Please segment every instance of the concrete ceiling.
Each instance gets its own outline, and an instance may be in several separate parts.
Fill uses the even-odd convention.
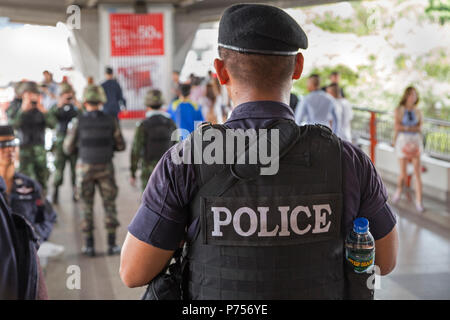
[[[25,23],[45,25],[54,25],[59,21],[66,21],[67,17],[66,11],[68,7],[73,4],[78,5],[83,10],[95,10],[99,4],[124,4],[133,5],[138,9],[140,4],[144,3],[151,4],[158,4],[165,3],[174,5],[176,12],[188,16],[192,13],[196,20],[200,16],[203,22],[214,21],[219,19],[222,12],[226,7],[232,4],[242,2],[248,3],[252,2],[274,4],[283,8],[302,6],[316,5],[337,2],[341,0],[274,0],[270,1],[266,0],[246,0],[242,1],[230,0],[148,0],[144,1],[128,0],[0,0],[0,16],[9,17],[11,22]]]

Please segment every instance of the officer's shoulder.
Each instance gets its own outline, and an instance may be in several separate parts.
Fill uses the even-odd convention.
[[[359,147],[347,141],[342,141],[342,157],[343,167],[349,167],[353,170],[360,172],[368,173],[373,174],[374,167],[371,160],[367,154]]]
[[[22,181],[26,183],[35,183],[35,180],[34,180],[28,176],[20,172],[15,172],[14,177],[14,181],[17,185],[17,183],[22,184],[21,180]]]
[[[28,176],[19,172],[16,172],[14,176],[14,184],[17,186],[24,186],[28,188],[30,188],[33,190],[24,190],[28,193],[34,192],[36,191],[40,192],[41,191],[41,187],[39,183],[35,180]]]

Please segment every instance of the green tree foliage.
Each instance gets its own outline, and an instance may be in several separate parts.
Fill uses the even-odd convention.
[[[450,21],[450,1],[448,0],[429,0],[429,5],[426,9],[425,11],[428,15],[430,17],[434,20],[434,19],[438,20],[441,25],[445,24],[445,23]]]

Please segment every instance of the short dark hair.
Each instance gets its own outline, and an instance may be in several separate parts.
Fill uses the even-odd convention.
[[[105,69],[105,73],[109,75],[112,75],[113,73],[113,69],[110,67],[106,67]]]
[[[331,72],[330,76],[337,75],[341,74],[340,73],[339,71],[334,71],[332,72]]]
[[[319,87],[320,85],[320,78],[319,74],[311,74],[309,77],[315,86],[315,87]]]
[[[158,105],[147,105],[146,107],[154,110],[158,110],[163,106],[160,104]]]
[[[256,88],[265,89],[271,89],[278,84],[283,84],[287,81],[291,80],[295,66],[295,56],[264,55],[260,54],[241,53],[239,52],[219,47],[219,56],[224,61],[231,73],[238,81],[246,83]]]
[[[190,95],[191,89],[191,85],[189,84],[181,84],[179,87],[181,95],[184,97],[188,97]]]
[[[329,85],[326,87],[327,91],[329,88],[333,94],[334,95],[337,97],[341,96],[340,95],[340,89],[337,83],[333,83]]]

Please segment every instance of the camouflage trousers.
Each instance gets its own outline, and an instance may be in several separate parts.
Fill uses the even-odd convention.
[[[117,212],[115,202],[118,193],[118,189],[115,180],[113,163],[103,164],[86,164],[79,161],[76,166],[76,183],[81,202],[82,216],[82,231],[88,236],[92,235],[94,228],[94,221],[93,212],[95,189],[96,185],[100,192],[101,197],[103,201],[103,205],[105,213],[104,223],[108,233],[115,233],[116,228],[120,225],[119,221],[117,219]]]
[[[55,189],[63,184],[64,172],[65,167],[67,162],[69,162],[71,174],[71,180],[73,187],[76,183],[76,174],[75,169],[77,158],[77,154],[70,155],[66,155],[63,151],[63,141],[57,141],[53,146],[52,150],[55,158],[54,163],[55,168],[54,179],[54,183]]]
[[[20,163],[19,170],[22,173],[35,180],[40,184],[45,194],[47,190],[47,183],[49,176],[49,171],[47,167],[46,151],[44,146],[36,145],[37,146],[20,147],[19,156]]]
[[[141,180],[141,184],[142,190],[145,190],[146,186],[151,175],[158,161],[155,160],[155,161],[146,162],[142,164],[141,171],[141,177],[140,175]]]

